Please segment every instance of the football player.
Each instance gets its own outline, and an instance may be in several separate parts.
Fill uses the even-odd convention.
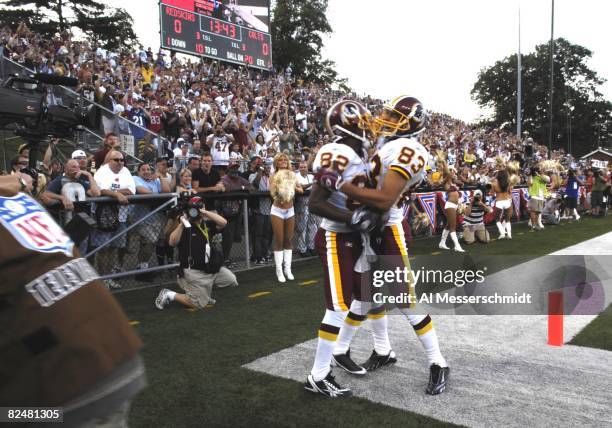
[[[321,173],[321,182],[333,188],[338,189],[349,197],[379,211],[389,211],[389,218],[383,231],[379,253],[400,264],[401,270],[405,267],[410,271],[406,242],[409,231],[409,227],[398,202],[406,192],[418,185],[426,175],[425,169],[429,159],[429,152],[414,138],[425,130],[426,114],[422,104],[415,98],[401,95],[384,107],[380,116],[375,119],[375,133],[386,138],[370,161],[369,177],[374,188],[362,188],[345,181],[333,171]],[[361,374],[360,366],[353,362],[349,353],[349,346],[362,321],[367,317],[377,322],[372,327],[374,335],[374,351],[362,367],[369,371],[397,362],[386,335],[387,321],[384,306],[377,307],[372,303],[355,299],[352,303],[339,335],[333,357],[336,364],[353,374]],[[439,394],[445,390],[450,369],[440,351],[437,335],[429,315],[417,315],[411,309],[414,305],[398,308],[408,319],[425,350],[430,368],[430,377],[426,392],[432,395]],[[413,285],[409,282],[407,292],[414,296]]]
[[[379,220],[380,215],[361,207],[341,192],[322,185],[315,180],[309,200],[309,211],[324,218],[315,237],[315,248],[323,264],[326,311],[318,332],[318,342],[314,364],[305,384],[307,390],[333,398],[353,395],[349,388],[341,387],[335,380],[331,373],[331,361],[336,339],[353,299],[359,291],[361,280],[359,274],[354,271],[355,265],[363,250],[361,232],[368,233]],[[333,105],[328,112],[325,120],[327,131],[336,136],[334,141],[323,146],[319,150],[313,163],[313,171],[334,171],[345,181],[357,186],[364,185],[367,181],[367,149],[370,145],[368,132],[371,115],[363,105],[354,101],[344,100]]]

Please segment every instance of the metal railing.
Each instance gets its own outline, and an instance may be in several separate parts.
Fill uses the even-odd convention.
[[[51,105],[62,105],[70,108],[78,105],[82,109],[89,108],[93,110],[90,115],[95,121],[93,128],[85,128],[75,133],[75,147],[84,148],[91,152],[99,149],[104,135],[108,132],[114,132],[120,136],[123,151],[136,160],[141,161],[142,153],[139,153],[138,141],[134,141],[133,132],[137,128],[145,134],[144,140],[148,144],[160,144],[164,140],[161,136],[138,124],[116,114],[112,111],[98,103],[90,100],[71,89],[60,85],[47,85],[47,102]],[[0,78],[4,79],[14,74],[23,75],[29,75],[37,72],[0,55]],[[157,156],[156,152],[153,157]]]

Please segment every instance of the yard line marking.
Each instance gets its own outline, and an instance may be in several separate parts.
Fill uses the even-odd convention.
[[[273,293],[270,291],[262,291],[264,292],[259,292],[248,295],[248,298],[256,298],[268,295]]]
[[[307,280],[309,281],[305,281],[298,284],[301,286],[305,286],[312,285],[318,283],[318,281],[316,280]]]
[[[442,253],[439,251],[435,251],[430,254],[433,256],[439,255]]]
[[[140,321],[139,321],[133,320],[135,321],[131,321],[128,323],[132,326],[135,326],[140,324]]]

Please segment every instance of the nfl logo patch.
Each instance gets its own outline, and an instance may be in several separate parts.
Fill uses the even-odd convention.
[[[74,243],[46,211],[35,201],[22,192],[13,197],[0,197],[0,222],[23,247],[36,251],[46,253],[62,252],[69,257],[73,256]]]

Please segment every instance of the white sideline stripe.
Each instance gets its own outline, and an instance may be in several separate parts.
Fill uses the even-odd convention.
[[[442,350],[451,367],[449,386],[444,394],[434,397],[424,395],[428,374],[424,353],[408,322],[401,316],[389,316],[389,333],[394,350],[398,356],[398,364],[359,378],[351,376],[336,368],[334,372],[341,386],[350,386],[356,396],[444,421],[474,427],[507,426],[525,427],[554,426],[612,426],[612,352],[574,346],[553,347],[546,345],[547,316],[483,316],[445,316],[433,317]],[[243,367],[304,383],[309,372],[318,341],[313,339],[259,359]],[[612,232],[554,253],[560,255],[612,254]],[[364,329],[356,337],[350,350],[356,362],[364,362],[373,348],[368,323],[363,323]],[[565,316],[565,341],[569,340],[596,317],[590,316]],[[606,267],[612,270],[612,257]]]

